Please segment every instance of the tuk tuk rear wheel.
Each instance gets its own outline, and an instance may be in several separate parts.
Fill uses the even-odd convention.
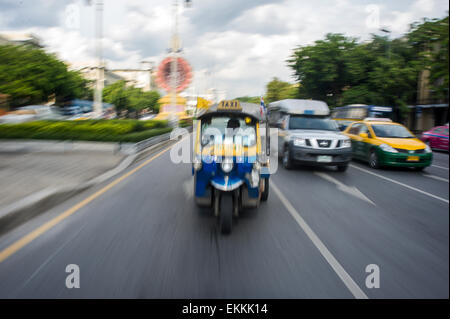
[[[231,232],[234,207],[234,203],[232,194],[221,194],[219,202],[220,202],[219,224],[221,233],[224,234],[230,234]]]

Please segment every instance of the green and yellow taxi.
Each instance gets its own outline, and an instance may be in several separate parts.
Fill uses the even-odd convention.
[[[383,166],[404,167],[411,167],[417,170],[421,170],[431,165],[433,156],[430,147],[419,139],[404,126],[398,123],[393,122],[389,119],[375,118],[367,118],[361,121],[357,121],[348,126],[343,133],[351,139],[352,147],[352,157],[361,160],[367,161],[372,168],[378,168]]]

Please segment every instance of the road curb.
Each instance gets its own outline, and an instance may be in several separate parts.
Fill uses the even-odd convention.
[[[86,182],[74,185],[66,185],[62,187],[49,187],[38,192],[30,195],[5,207],[0,210],[0,235],[2,235],[55,206],[65,201],[71,197],[91,187],[99,184],[119,174],[136,162],[144,157],[154,150],[170,142],[170,133],[154,137],[135,144],[131,147],[128,147],[128,155],[114,168]]]

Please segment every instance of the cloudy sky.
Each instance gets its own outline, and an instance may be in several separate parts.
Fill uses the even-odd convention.
[[[194,86],[201,91],[208,87],[226,90],[229,98],[246,95],[253,96],[263,94],[265,83],[275,76],[287,81],[292,81],[291,72],[285,62],[296,46],[309,44],[331,32],[338,32],[364,40],[369,39],[371,33],[381,34],[379,28],[387,28],[393,32],[391,36],[396,37],[408,31],[409,24],[424,17],[441,18],[447,14],[449,7],[447,0],[382,0],[317,0],[313,1],[299,0],[192,0],[193,5],[189,8],[180,7],[180,34],[185,57],[194,69]],[[41,38],[48,51],[55,52],[59,57],[76,65],[92,63],[94,55],[94,7],[86,0],[0,0],[0,31],[31,31]],[[137,68],[141,60],[148,60],[158,64],[166,54],[172,29],[173,5],[174,0],[104,0],[104,57],[109,68]]]

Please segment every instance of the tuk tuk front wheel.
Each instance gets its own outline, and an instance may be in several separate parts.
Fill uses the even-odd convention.
[[[232,194],[228,194],[222,193],[219,200],[220,205],[219,220],[219,224],[220,230],[222,234],[230,234],[231,232],[234,207],[234,202]]]
[[[267,201],[269,194],[269,179],[267,178],[262,179],[264,180],[264,189],[261,195],[261,200],[263,201]]]

